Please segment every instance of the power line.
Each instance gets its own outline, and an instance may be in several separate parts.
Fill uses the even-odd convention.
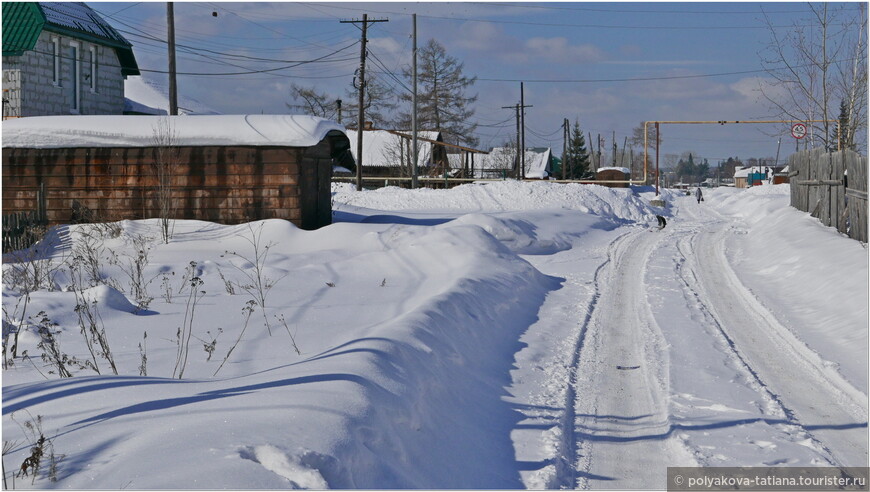
[[[400,86],[404,90],[409,93],[413,92],[405,83],[398,78],[398,76],[388,69],[385,65],[377,56],[377,55],[369,50],[367,50],[368,55],[372,57],[374,61],[380,68],[384,70],[382,73],[386,74]]]
[[[464,22],[474,22],[500,24],[525,25],[547,27],[564,27],[594,29],[620,29],[643,30],[701,30],[705,31],[716,30],[739,30],[744,29],[759,30],[765,30],[770,27],[777,28],[794,28],[794,25],[786,26],[751,26],[747,25],[733,26],[659,26],[619,25],[587,24],[561,23],[532,22],[528,21],[497,20],[492,19],[418,14],[419,17],[434,19]],[[385,10],[359,9],[347,6],[337,7],[327,4],[318,4],[323,7],[345,10],[368,11],[382,14],[407,15],[406,13]]]
[[[178,75],[193,76],[226,76],[245,75],[269,73],[294,68],[299,66],[318,62],[335,61],[344,61],[342,60],[326,60],[324,59],[359,44],[359,41],[355,41],[350,44],[333,52],[314,59],[295,62],[289,65],[275,68],[259,70],[251,70],[244,72],[219,73],[209,72],[198,73],[194,72],[177,72]],[[160,73],[166,74],[170,72],[163,70],[159,70],[139,68],[139,72]],[[124,68],[132,68],[110,63],[101,63],[99,67]],[[35,53],[50,55],[55,55],[54,53],[38,50],[29,50]],[[294,75],[292,77],[311,78],[334,78],[340,76],[316,77],[310,76],[306,77]],[[72,60],[72,57],[61,55],[60,59]]]
[[[519,82],[542,83],[592,83],[615,82],[635,82],[685,79],[705,78],[724,76],[740,75],[760,73],[766,73],[773,71],[790,70],[796,68],[803,68],[815,66],[815,65],[808,64],[803,66],[770,68],[762,69],[704,74],[672,76],[648,77],[620,78],[598,79],[530,79],[526,78],[522,79],[494,78],[478,77],[477,81],[494,82]],[[853,61],[853,58],[829,62],[833,65],[840,63]]]
[[[748,11],[698,11],[676,10],[645,10],[623,9],[610,9],[586,7],[564,7],[548,6],[532,4],[508,3],[468,2],[466,3],[480,5],[506,7],[572,11],[597,12],[630,13],[657,14],[736,14],[744,15],[749,14],[760,14],[761,10]],[[778,14],[787,13],[808,13],[809,11],[805,9],[803,10],[789,10],[771,11],[770,13]]]

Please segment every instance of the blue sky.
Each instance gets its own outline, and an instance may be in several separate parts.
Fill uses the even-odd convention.
[[[417,13],[418,46],[433,38],[445,46],[448,53],[463,62],[466,75],[479,77],[469,93],[478,95],[475,117],[481,149],[502,144],[516,134],[512,110],[501,108],[519,103],[521,80],[525,81],[526,123],[526,146],[550,146],[561,154],[561,119],[578,120],[584,134],[602,135],[611,147],[614,131],[620,151],[625,137],[644,120],[743,120],[776,119],[769,105],[757,88],[772,81],[762,70],[760,55],[772,38],[764,16],[781,32],[811,18],[807,4],[778,2],[682,3],[508,3],[504,2],[422,3],[283,3],[175,2],[179,73],[178,83],[180,92],[224,113],[288,113],[290,83],[311,86],[343,98],[359,62],[359,28],[339,21],[362,18],[362,14],[390,21],[369,26],[369,69],[399,92],[405,90],[387,72],[398,74],[411,62],[411,13]],[[662,128],[662,155],[692,151],[712,164],[727,157],[774,157],[783,125],[669,125]],[[165,3],[97,3],[91,4],[131,41],[144,77],[166,84]],[[781,161],[796,147],[793,137],[782,137]],[[260,73],[247,73],[278,68],[328,55],[323,61]],[[853,10],[858,15],[857,4],[837,4]]]

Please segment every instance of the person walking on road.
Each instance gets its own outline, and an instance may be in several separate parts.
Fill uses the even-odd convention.
[[[698,187],[695,194],[698,202],[699,204],[702,200],[703,201],[702,191],[701,191],[700,187]]]

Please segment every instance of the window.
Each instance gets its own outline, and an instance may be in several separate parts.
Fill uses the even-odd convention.
[[[97,93],[97,50],[96,46],[91,46],[89,50],[89,69],[86,78],[89,79],[90,89],[92,93]]]
[[[70,74],[71,82],[70,87],[71,91],[70,108],[72,113],[79,113],[80,109],[80,90],[81,62],[79,52],[80,46],[78,42],[72,41],[70,43],[70,49],[71,67]]]
[[[61,61],[60,38],[56,37],[51,37],[51,44],[53,63],[53,70],[52,81],[53,85],[57,86],[61,86]]]

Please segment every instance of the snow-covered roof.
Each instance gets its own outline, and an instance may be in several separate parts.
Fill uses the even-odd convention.
[[[513,170],[515,165],[516,152],[514,148],[506,147],[493,147],[489,154],[477,154],[474,158],[474,167],[476,176],[483,177],[481,173],[506,170]],[[551,148],[532,150],[528,148],[525,152],[525,177],[542,179],[549,176],[549,166],[551,159]],[[463,163],[460,156],[448,155],[452,169],[462,167]]]
[[[767,167],[751,166],[753,167],[748,167],[735,170],[734,174],[734,178],[748,178],[750,174],[755,173],[762,173],[766,172]]]
[[[123,111],[159,115],[165,115],[169,113],[169,104],[168,89],[160,83],[138,76],[130,76],[124,82],[125,107]],[[190,115],[194,114],[209,115],[221,114],[197,100],[180,93],[178,97],[179,114]]]
[[[525,176],[528,178],[534,178],[543,179],[549,176],[549,166],[551,158],[551,150],[547,148],[543,150],[525,150]]]
[[[194,146],[231,145],[309,147],[317,144],[332,130],[345,131],[343,126],[331,121],[317,117],[300,115],[205,115],[183,116],[43,116],[4,120],[2,127],[2,147],[27,148],[134,147],[151,147],[156,145],[156,135],[164,132],[168,122],[174,146]]]
[[[625,174],[630,174],[630,170],[628,168],[622,167],[601,167],[597,169],[597,172],[612,170],[616,170],[621,172]]]
[[[370,167],[399,167],[401,163],[401,154],[403,148],[407,151],[411,145],[410,140],[384,130],[365,131],[363,139],[363,159],[362,164],[363,168]],[[433,144],[422,140],[418,140],[418,168],[429,164]],[[347,130],[346,133],[350,141],[350,151],[358,163],[357,152],[357,130]],[[419,131],[418,137],[433,140],[438,140],[439,132],[427,131]],[[410,136],[412,132],[403,132]]]

